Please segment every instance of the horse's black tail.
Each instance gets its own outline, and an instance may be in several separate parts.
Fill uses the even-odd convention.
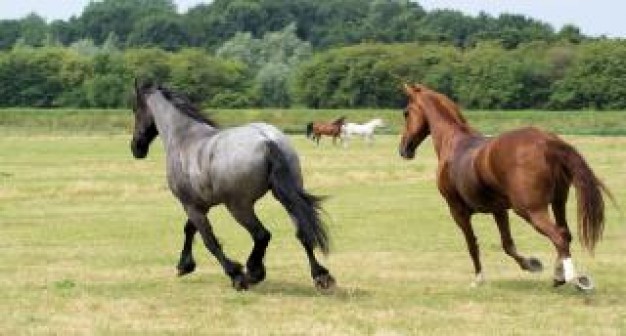
[[[310,139],[313,132],[313,122],[309,122],[306,126],[306,137]]]
[[[300,179],[290,166],[285,155],[275,142],[268,141],[270,165],[270,172],[269,176],[270,186],[274,196],[286,209],[291,216],[297,226],[298,236],[313,247],[319,247],[326,255],[329,250],[329,236],[325,226],[320,217],[321,203],[322,197],[312,195],[306,192],[301,185]]]

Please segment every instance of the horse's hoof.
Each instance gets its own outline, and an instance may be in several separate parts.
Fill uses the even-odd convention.
[[[248,284],[253,285],[257,284],[261,282],[265,279],[266,275],[265,269],[262,265],[260,268],[249,268],[248,271],[247,276],[247,280]]]
[[[586,275],[579,275],[578,277],[574,278],[572,282],[576,287],[578,289],[581,291],[586,292],[592,291],[595,287],[590,277]]]
[[[553,287],[559,287],[567,283],[566,282],[566,281],[562,279],[553,279]]]
[[[247,278],[243,273],[232,278],[232,285],[235,290],[240,291],[246,290],[250,287],[247,281]]]
[[[475,277],[470,286],[472,288],[476,288],[481,286],[485,281],[484,275],[482,273],[478,273]]]
[[[186,275],[195,271],[196,266],[195,262],[190,262],[192,263],[188,263],[181,265],[180,264],[177,266],[178,272],[178,276],[180,277]]]
[[[315,286],[318,291],[325,292],[335,287],[336,286],[336,282],[335,280],[330,274],[326,273],[327,274],[322,274],[315,277],[314,280]]]
[[[543,266],[540,260],[534,257],[530,257],[526,259],[525,265],[525,269],[529,272],[535,273],[542,272],[543,270]]]

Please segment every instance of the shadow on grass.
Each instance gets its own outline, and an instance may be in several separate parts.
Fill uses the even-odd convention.
[[[554,289],[550,283],[544,280],[536,279],[489,279],[488,285],[493,288],[508,291],[513,291],[523,293],[536,293],[543,292],[547,293],[554,292]]]
[[[580,299],[584,305],[597,305],[604,301],[602,293],[599,293],[595,290],[588,291],[586,292],[579,289],[572,284],[566,284],[555,288],[550,281],[529,279],[500,279],[498,280],[491,280],[490,285],[492,288],[512,292],[516,292],[520,294],[537,295],[552,295],[567,298]]]
[[[337,286],[329,291],[323,292],[317,290],[312,281],[308,282],[293,282],[288,280],[272,279],[267,279],[259,284],[251,286],[247,291],[260,295],[302,297],[327,297],[339,300],[346,301],[368,297],[372,295],[366,290],[353,286]],[[199,286],[223,286],[234,291],[229,284],[229,279],[216,273],[211,277],[186,277],[180,278],[182,283],[186,285]]]
[[[279,295],[299,297],[327,297],[346,301],[356,299],[360,299],[371,295],[368,291],[354,287],[346,287],[338,286],[330,290],[322,292],[317,290],[312,283],[299,283],[277,280],[266,280],[262,283],[254,286],[249,290],[255,293],[263,295]]]

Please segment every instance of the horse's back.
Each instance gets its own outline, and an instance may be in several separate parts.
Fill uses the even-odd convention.
[[[204,171],[202,178],[208,180],[208,184],[212,187],[212,196],[219,200],[240,197],[242,201],[254,201],[265,194],[268,189],[268,177],[269,153],[268,142],[273,142],[281,149],[290,160],[295,154],[284,134],[274,126],[262,123],[255,123],[231,128],[221,131],[207,143],[200,159],[203,163]]]
[[[562,141],[555,135],[534,127],[526,127],[509,131],[492,138],[485,146],[482,155],[488,158],[492,165],[505,166],[507,170],[515,166],[531,164],[538,164],[545,161],[551,146]]]

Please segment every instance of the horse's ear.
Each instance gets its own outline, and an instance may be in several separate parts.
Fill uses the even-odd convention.
[[[411,84],[405,83],[403,86],[404,91],[407,96],[411,96],[415,93],[417,93],[421,92],[424,87],[422,85],[418,84]]]
[[[404,91],[406,95],[410,96],[411,95],[413,90],[412,89],[412,85],[408,84],[409,83],[404,83],[403,86],[403,91]]]

